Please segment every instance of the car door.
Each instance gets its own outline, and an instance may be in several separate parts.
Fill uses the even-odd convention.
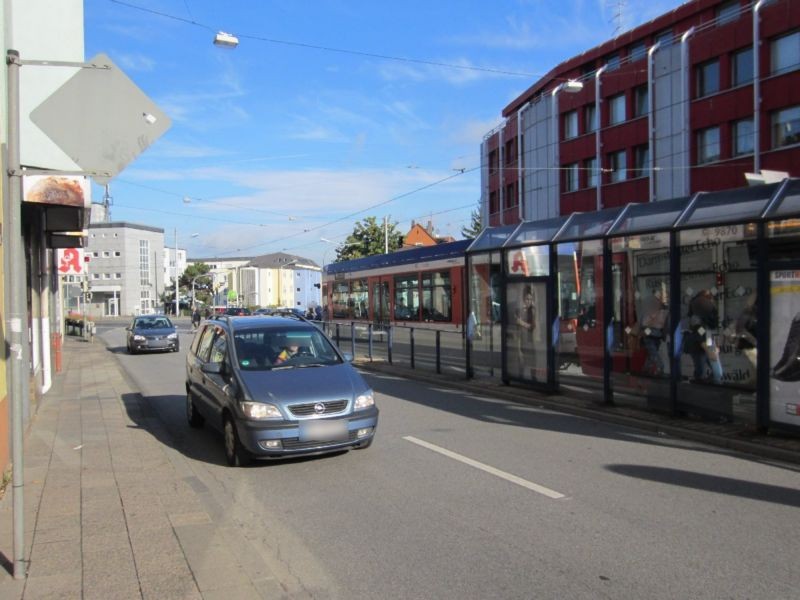
[[[212,398],[208,384],[208,375],[201,369],[208,360],[211,346],[218,328],[212,324],[208,324],[198,333],[197,344],[193,343],[187,356],[187,380],[189,391],[192,395],[195,402],[196,409],[206,418],[213,419],[213,408],[215,403]]]
[[[211,418],[217,427],[221,427],[223,410],[233,403],[238,391],[237,382],[232,370],[232,361],[228,359],[229,351],[229,340],[225,330],[218,328],[210,347],[209,355],[204,372],[209,401],[212,414]]]

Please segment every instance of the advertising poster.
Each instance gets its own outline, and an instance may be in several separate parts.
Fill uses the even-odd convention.
[[[777,422],[800,426],[800,271],[771,271],[770,278],[771,315],[770,332],[770,420]]]

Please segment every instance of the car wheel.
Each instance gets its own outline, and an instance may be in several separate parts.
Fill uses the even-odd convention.
[[[236,427],[231,418],[228,415],[225,419],[223,428],[225,451],[226,459],[229,466],[236,467],[240,467],[245,466],[251,462],[251,456],[242,445],[239,439]]]
[[[138,352],[136,350],[134,347],[129,345],[128,348],[128,350],[129,354],[134,355]]]
[[[205,419],[196,409],[191,392],[187,392],[186,405],[186,414],[189,425],[193,428],[202,428],[204,424]]]
[[[174,352],[179,352],[180,347],[177,343],[173,349]]]

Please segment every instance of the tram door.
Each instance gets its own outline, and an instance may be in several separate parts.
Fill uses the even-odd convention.
[[[388,326],[390,321],[390,286],[388,281],[384,280],[377,280],[372,283],[372,304],[373,324],[377,327],[381,327]]]

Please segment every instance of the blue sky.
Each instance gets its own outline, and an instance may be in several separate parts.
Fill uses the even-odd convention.
[[[87,59],[103,51],[174,120],[171,129],[111,182],[112,219],[164,227],[169,246],[177,242],[193,256],[249,256],[285,250],[322,263],[335,257],[335,247],[319,238],[341,241],[352,230],[355,222],[368,216],[387,217],[405,232],[413,221],[432,222],[438,234],[458,237],[480,199],[479,146],[484,135],[500,122],[501,109],[556,64],[677,6],[679,2],[660,0],[496,0],[492,2],[409,0],[397,4],[362,0],[319,0],[312,2],[277,2],[266,0],[85,0],[85,38]],[[216,31],[230,32],[241,39],[237,49],[222,49],[211,44]],[[94,201],[101,199],[103,189],[94,187]]]

